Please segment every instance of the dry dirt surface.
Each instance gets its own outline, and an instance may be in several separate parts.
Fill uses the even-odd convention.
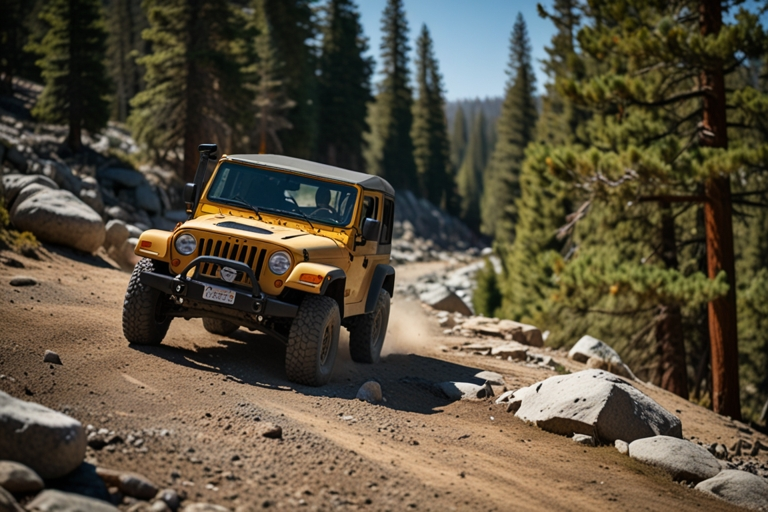
[[[491,401],[451,402],[435,392],[429,383],[466,380],[482,369],[502,373],[510,390],[554,375],[554,371],[463,353],[450,348],[468,340],[445,335],[420,304],[395,295],[385,357],[378,365],[358,365],[350,361],[345,338],[341,343],[333,381],[322,389],[298,386],[285,379],[283,345],[268,336],[241,330],[228,338],[207,333],[199,320],[175,320],[161,347],[130,346],[121,333],[121,308],[129,274],[111,268],[104,260],[51,248],[37,260],[0,252],[0,391],[62,411],[95,428],[114,431],[124,442],[87,452],[87,461],[101,467],[140,472],[162,487],[173,487],[189,502],[208,502],[243,511],[266,508],[314,510],[726,510],[734,507],[675,482],[660,472],[620,454],[612,447],[589,448],[522,422]],[[650,387],[643,390],[682,419],[685,437],[730,445],[741,436],[754,441],[758,434],[665,392]],[[354,399],[359,386],[372,378],[380,382],[386,402],[374,405]],[[400,284],[445,264],[414,264],[397,269]],[[265,438],[260,433],[268,422],[282,427],[282,439]],[[11,287],[8,282],[18,274],[35,278],[37,286]],[[45,349],[59,353],[63,366],[43,363]],[[553,353],[562,364],[581,369]]]

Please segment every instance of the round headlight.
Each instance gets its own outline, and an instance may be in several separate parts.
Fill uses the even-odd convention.
[[[192,235],[188,234],[183,234],[176,238],[175,243],[175,247],[177,251],[183,255],[190,255],[195,251],[196,247],[196,239]]]
[[[288,252],[280,251],[273,254],[270,258],[268,264],[271,271],[273,273],[276,275],[282,275],[286,273],[289,269],[291,265],[291,260]]]

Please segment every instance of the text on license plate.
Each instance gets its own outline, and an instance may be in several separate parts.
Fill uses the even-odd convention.
[[[228,290],[210,286],[205,286],[203,297],[204,299],[228,304],[233,304],[235,300],[236,292]]]

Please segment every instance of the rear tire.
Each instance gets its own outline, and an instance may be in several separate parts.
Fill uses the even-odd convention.
[[[309,295],[305,297],[290,328],[286,353],[286,372],[289,380],[301,384],[312,386],[322,386],[330,380],[337,353],[340,327],[340,317],[339,306],[335,300],[326,296]]]
[[[237,324],[224,320],[210,318],[203,318],[203,325],[206,331],[213,334],[225,336],[228,336],[235,332],[239,327]]]
[[[150,345],[157,345],[161,343],[169,328],[172,318],[164,313],[164,307],[169,299],[167,295],[151,287],[141,284],[140,275],[144,272],[153,272],[157,263],[150,259],[144,258],[137,263],[130,278],[124,300],[122,323],[124,336],[131,344]]]
[[[349,345],[351,358],[354,362],[370,364],[379,362],[381,353],[387,330],[391,302],[389,293],[382,289],[379,293],[376,305],[373,312],[356,317],[348,328],[350,335]]]

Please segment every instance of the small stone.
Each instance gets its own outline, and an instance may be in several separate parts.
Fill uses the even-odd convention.
[[[622,440],[618,439],[616,439],[614,445],[620,454],[627,455],[629,454],[629,447],[628,443]]]
[[[224,507],[217,505],[205,503],[193,503],[184,507],[183,512],[230,512],[230,510]]]
[[[11,461],[0,461],[0,486],[10,492],[15,493],[37,492],[44,488],[44,483],[38,474],[30,468],[22,464]]]
[[[583,434],[574,434],[572,438],[573,441],[579,444],[591,446],[595,446],[595,439],[591,436]]]
[[[161,500],[156,500],[158,501],[153,502],[149,508],[149,512],[173,512],[165,502]]]
[[[173,488],[168,488],[163,490],[157,495],[157,499],[161,500],[167,505],[170,510],[175,511],[177,510],[180,504],[179,494]]]
[[[667,436],[655,436],[636,440],[629,444],[629,456],[635,459],[660,468],[670,474],[675,481],[698,482],[713,477],[719,473],[721,469],[719,462],[712,454],[703,447],[686,440]]]
[[[269,422],[262,422],[259,433],[263,437],[275,439],[282,439],[282,428],[279,426]]]
[[[16,276],[10,280],[10,285],[16,287],[33,286],[37,284],[37,280],[31,277],[27,276]]]
[[[699,483],[695,488],[699,490],[716,496],[732,504],[752,510],[768,510],[768,483],[764,478],[745,471],[735,470],[724,470],[715,476]]]
[[[63,364],[61,360],[59,355],[57,353],[50,350],[46,350],[44,354],[44,362],[49,363],[61,365]]]
[[[119,477],[118,486],[119,490],[126,495],[143,500],[148,500],[154,498],[157,494],[158,490],[155,484],[142,475],[131,473],[124,473]]]
[[[378,403],[383,399],[381,387],[379,383],[375,381],[369,381],[364,383],[358,391],[356,398],[373,404]]]
[[[505,385],[504,377],[500,374],[495,372],[489,371],[481,371],[475,375],[475,378],[488,382],[489,384],[501,386]]]
[[[29,512],[118,512],[118,509],[106,502],[99,500],[75,494],[58,491],[49,489],[42,492],[26,506]]]

